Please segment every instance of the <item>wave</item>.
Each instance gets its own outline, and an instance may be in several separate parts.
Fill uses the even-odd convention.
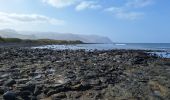
[[[128,44],[117,43],[119,44],[114,44],[116,45],[123,46]]]

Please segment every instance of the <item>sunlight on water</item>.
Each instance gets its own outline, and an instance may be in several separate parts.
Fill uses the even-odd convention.
[[[34,49],[38,48],[41,49],[45,49],[60,50],[67,50],[65,49],[72,50],[76,50],[80,49],[89,50],[105,50],[120,49],[127,49],[142,50],[157,50],[166,51],[164,52],[153,52],[156,54],[162,57],[166,57],[170,58],[170,44],[165,44],[153,43],[155,44],[149,43],[117,43],[113,44],[85,44],[69,45],[48,45],[35,47],[31,47]]]

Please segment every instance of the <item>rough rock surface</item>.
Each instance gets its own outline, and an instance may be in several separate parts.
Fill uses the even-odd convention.
[[[0,99],[4,98],[6,100],[127,100],[170,100],[170,59],[156,57],[142,51],[136,50],[121,50],[99,51],[92,51],[78,50],[74,51],[70,50],[56,51],[44,49],[35,49],[13,48],[0,48]]]

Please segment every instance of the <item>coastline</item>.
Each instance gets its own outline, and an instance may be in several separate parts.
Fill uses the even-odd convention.
[[[33,49],[18,47],[14,48],[10,47],[2,47],[0,50],[0,98],[3,98],[3,96],[14,96],[20,100],[25,99],[44,100],[53,100],[58,99],[62,100],[71,99],[77,100],[82,99],[89,100],[102,99],[100,100],[109,99],[109,100],[116,99],[159,99],[163,99],[167,100],[170,99],[170,81],[169,77],[170,75],[169,71],[170,65],[170,59],[166,58],[162,58],[155,55],[148,54],[143,50],[108,50],[100,51],[96,50],[92,51],[78,50],[60,50],[38,49]]]

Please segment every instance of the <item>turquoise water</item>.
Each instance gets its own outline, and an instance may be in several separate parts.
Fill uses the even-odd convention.
[[[74,50],[82,49],[89,50],[104,50],[119,49],[128,49],[143,50],[161,50],[161,52],[155,51],[157,52],[151,52],[154,53],[162,57],[170,58],[170,43],[114,43],[112,44],[85,44],[69,45],[49,45],[34,47],[32,48],[46,49],[59,50],[63,50],[67,49]]]

